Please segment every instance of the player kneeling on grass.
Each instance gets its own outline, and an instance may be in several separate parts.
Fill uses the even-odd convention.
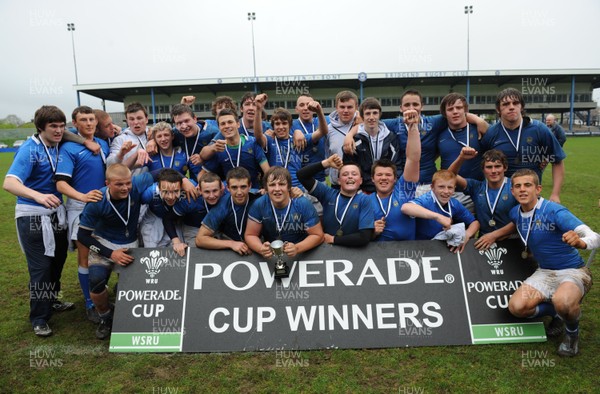
[[[78,235],[78,241],[90,249],[89,260],[89,276],[91,297],[101,319],[95,335],[99,339],[105,339],[110,335],[112,324],[112,309],[109,304],[108,292],[106,288],[114,264],[125,266],[133,262],[133,257],[128,254],[128,249],[138,247],[137,238],[138,234],[137,229],[142,192],[154,182],[150,173],[145,173],[132,179],[131,171],[124,164],[113,164],[106,171],[106,187],[101,190],[103,196],[101,201],[94,203],[87,204],[80,216],[80,223]]]
[[[559,204],[540,197],[542,187],[535,172],[528,169],[516,171],[512,177],[512,193],[519,204],[511,210],[510,216],[524,244],[523,258],[527,258],[531,253],[540,266],[512,296],[509,303],[509,312],[518,317],[533,318],[543,316],[551,316],[555,318],[551,324],[559,328],[548,332],[548,336],[560,334],[562,323],[558,318],[566,323],[566,333],[558,349],[558,353],[563,356],[575,356],[578,352],[579,331],[578,326],[581,315],[580,303],[584,295],[590,290],[592,283],[591,273],[576,249],[593,249],[600,246],[600,236],[593,231],[564,207]]]
[[[115,263],[125,267],[133,261],[133,257],[128,254],[129,249],[138,247],[138,223],[142,194],[155,180],[158,172],[144,173],[132,178],[131,172],[124,164],[113,164],[106,171],[106,186],[100,190],[103,196],[100,201],[87,204],[80,216],[80,222],[78,234],[78,240],[90,250],[89,259],[89,276],[91,297],[100,317],[100,322],[95,335],[99,339],[105,339],[110,335],[112,324],[112,308],[110,307],[108,293],[106,286]],[[186,191],[194,188],[188,180],[183,180],[186,184]]]

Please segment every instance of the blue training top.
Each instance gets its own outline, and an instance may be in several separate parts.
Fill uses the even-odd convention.
[[[421,140],[421,149],[420,172],[419,183],[424,184],[430,184],[432,180],[432,176],[437,170],[435,162],[438,155],[437,143],[440,133],[447,128],[447,120],[439,114],[434,116],[421,116],[421,120],[419,124],[419,128]],[[408,136],[408,132],[406,126],[403,121],[403,118],[398,118],[383,120],[389,130],[396,133],[399,139],[403,156],[403,163],[405,160],[405,155]]]
[[[372,193],[369,197],[374,214],[375,221],[385,217],[386,222],[384,230],[376,239],[376,241],[414,240],[416,235],[416,223],[415,219],[401,212],[402,205],[414,199],[415,193],[418,183],[405,181],[402,175],[396,183],[391,195],[382,199],[377,199],[377,193]],[[384,209],[387,213],[387,217],[384,211]]]
[[[557,140],[547,127],[538,121],[527,118],[523,118],[523,125],[519,139],[519,128],[512,130],[506,129],[501,122],[499,122],[490,127],[480,142],[481,148],[483,152],[493,149],[501,150],[506,156],[508,161],[508,169],[505,175],[510,178],[518,169],[528,168],[537,173],[541,184],[542,178],[542,170],[539,166],[543,163],[558,163],[565,159],[566,155]]]
[[[459,171],[459,175],[465,178],[480,180],[484,179],[483,173],[481,167],[482,154],[480,150],[479,136],[476,125],[472,124],[468,124],[465,128],[451,131],[449,127],[440,133],[438,141],[438,148],[441,158],[441,169],[448,169],[453,162],[458,158],[463,147],[468,145],[478,151],[479,153],[476,157],[464,162]],[[469,137],[467,138],[467,129]]]
[[[232,203],[232,198],[230,196],[220,199],[218,204],[212,208],[204,218],[202,224],[211,230],[215,233],[222,233],[230,239],[237,241],[244,241],[244,236],[249,210],[253,203],[252,199],[248,200],[248,205],[239,205]],[[238,233],[238,228],[241,233]]]
[[[486,185],[487,181],[480,181],[472,179],[467,179],[467,186],[463,193],[470,196],[474,204],[477,218],[480,223],[480,228],[479,232],[480,236],[501,228],[511,222],[509,214],[511,209],[518,204],[511,192],[510,180],[506,180],[501,189],[495,189],[488,188],[488,198],[486,198]],[[494,222],[494,226],[490,226],[490,220],[492,220],[492,214],[490,207],[494,208],[494,213],[493,218]]]
[[[256,189],[260,189],[260,185],[258,180],[258,176],[260,172],[260,165],[264,162],[268,162],[263,150],[254,137],[250,137],[240,136],[240,143],[236,146],[231,146],[227,145],[225,151],[215,153],[211,159],[204,163],[205,170],[219,174],[223,180],[228,171],[236,167],[243,167],[248,170],[251,176],[252,184],[252,188]],[[241,144],[241,153],[238,151]]]
[[[290,134],[291,136],[296,129],[302,131],[305,136],[307,143],[306,148],[299,153],[302,159],[301,166],[302,167],[315,163],[319,163],[325,159],[325,146],[326,136],[321,137],[316,145],[312,141],[312,135],[317,129],[318,131],[319,123],[318,118],[313,118],[313,121],[309,123],[305,123],[298,119],[293,120]],[[314,179],[318,181],[325,181],[325,171],[321,171],[315,175]]]
[[[254,202],[249,210],[249,219],[262,224],[262,235],[265,241],[271,242],[277,239],[290,242],[297,243],[303,241],[307,236],[307,230],[317,225],[320,221],[317,213],[311,202],[304,197],[294,198],[290,199],[290,208],[286,217],[287,208],[275,209],[276,219],[274,215],[273,209],[268,195],[263,195]],[[280,233],[277,228],[277,223],[279,223],[281,231]]]
[[[82,144],[71,142],[66,142],[60,146],[60,158],[56,173],[57,176],[65,176],[71,178],[70,185],[79,192],[83,193],[87,193],[92,190],[100,189],[105,186],[105,161],[109,154],[110,150],[107,142],[98,138],[94,137],[94,141],[100,145],[102,153],[95,155]]]
[[[581,220],[576,217],[560,204],[540,198],[533,212],[525,214],[521,212],[520,205],[513,208],[510,213],[511,221],[516,225],[522,240],[527,239],[527,247],[532,253],[540,268],[557,270],[582,267],[584,262],[577,249],[562,241],[563,234],[583,224]],[[526,236],[532,223],[530,234]],[[530,218],[533,213],[533,219]]]
[[[47,153],[43,143],[37,134],[26,140],[16,153],[13,161],[7,173],[6,177],[13,177],[19,180],[24,186],[43,194],[53,194],[57,197],[62,200],[62,194],[58,192],[53,178],[55,169],[59,160],[59,156],[60,146],[49,147]],[[36,206],[43,206],[34,201],[33,199],[17,196],[17,204],[24,204]]]
[[[103,198],[98,202],[86,204],[83,211],[80,216],[80,227],[93,231],[93,234],[115,244],[126,244],[134,242],[138,238],[137,229],[138,225],[142,194],[147,188],[153,184],[153,179],[151,174],[147,173],[143,173],[132,178],[132,189],[128,198],[117,200],[112,199],[108,200],[108,187],[100,189],[103,194]]]
[[[323,225],[325,233],[335,236],[337,232],[341,229],[344,235],[352,234],[364,229],[374,229],[374,218],[372,206],[367,195],[362,193],[357,193],[353,198],[342,195],[340,191],[329,187],[321,182],[316,182],[314,188],[309,193],[318,199],[321,203],[323,207]],[[343,218],[342,225],[338,222]],[[336,201],[337,203],[337,218],[336,215]],[[351,206],[347,206],[352,199]],[[346,212],[345,216],[342,215]]]
[[[432,240],[439,232],[443,231],[443,227],[436,220],[416,218],[416,240]],[[451,224],[464,223],[466,228],[475,220],[474,216],[455,198],[451,198],[444,208],[446,210],[450,207],[452,222]],[[413,200],[409,203],[415,203],[431,211],[450,217],[450,215],[439,207],[434,198],[433,191],[431,191]]]

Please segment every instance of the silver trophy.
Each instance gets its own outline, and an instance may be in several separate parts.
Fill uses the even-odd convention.
[[[284,246],[284,242],[280,240],[274,240],[270,245],[274,255],[277,257],[277,261],[276,261],[274,270],[276,279],[287,278],[289,275],[289,268],[283,258],[284,251],[283,250]]]

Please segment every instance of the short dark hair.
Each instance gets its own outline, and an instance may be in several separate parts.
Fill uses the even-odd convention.
[[[376,98],[372,97],[367,97],[369,98],[364,99],[362,103],[360,104],[359,111],[360,116],[364,118],[364,111],[367,110],[371,109],[375,109],[379,110],[380,114],[382,113],[382,108],[380,103]]]
[[[421,94],[419,91],[412,89],[408,89],[410,90],[406,90],[401,96],[400,98],[400,102],[402,105],[403,98],[408,95],[413,95],[418,96],[421,104],[423,104],[423,99]]]
[[[267,186],[270,181],[281,180],[286,180],[288,187],[288,191],[292,186],[292,181],[291,176],[289,172],[286,168],[279,166],[272,166],[267,171],[264,176],[263,180],[265,191],[267,188]]]
[[[55,106],[46,105],[41,107],[35,112],[34,117],[34,123],[36,127],[39,131],[43,131],[48,123],[59,122],[66,123],[66,117],[62,110]]]
[[[343,90],[345,91],[341,91],[336,95],[335,100],[335,106],[337,106],[339,102],[345,102],[350,100],[354,100],[355,104],[358,105],[358,99],[357,95],[353,92],[348,90]]]
[[[362,170],[360,165],[356,162],[351,159],[344,159],[343,162],[342,167],[340,167],[339,171],[341,171],[341,169],[346,166],[356,166],[358,169],[360,173],[360,174],[362,178]]]
[[[525,102],[523,94],[518,89],[512,88],[506,88],[498,93],[496,101],[496,110],[499,111],[501,102],[505,99],[509,98],[518,101],[521,105],[522,115],[524,114],[525,106]]]
[[[160,182],[165,181],[171,183],[179,183],[181,184],[183,180],[183,175],[178,171],[171,168],[165,168],[161,170],[160,171],[157,177],[157,183],[160,184]]]
[[[249,100],[254,101],[256,94],[253,92],[246,92],[242,97],[240,101],[240,109],[242,108],[245,102]]]
[[[210,183],[218,181],[221,182],[221,178],[215,173],[209,172],[205,172],[199,177],[198,182],[198,187],[201,188],[202,183]]]
[[[229,183],[230,179],[247,179],[250,184],[251,184],[251,176],[249,172],[246,168],[242,167],[235,167],[227,172],[226,178],[226,182]]]
[[[274,122],[277,120],[284,122],[284,121],[288,122],[289,127],[291,128],[292,124],[292,116],[290,112],[284,108],[279,108],[275,109],[273,114],[271,117],[271,125],[274,130]]]
[[[75,108],[72,113],[72,120],[76,120],[77,113],[78,114],[93,114],[96,116],[94,111],[91,107],[87,106],[79,106]]]
[[[502,167],[508,168],[508,162],[505,154],[501,151],[496,149],[492,149],[492,150],[487,151],[482,155],[481,166],[483,169],[484,167],[486,162],[494,162],[498,161],[504,166]]]
[[[297,99],[297,100],[302,97],[307,97],[311,99],[312,100],[314,100],[314,98],[311,94],[307,93],[302,93],[304,94],[299,95]]]
[[[514,179],[518,177],[527,176],[532,176],[535,186],[539,186],[540,182],[539,177],[536,172],[528,168],[523,168],[525,169],[520,169],[518,170],[512,175],[511,180],[511,188],[514,184]]]
[[[212,111],[213,116],[217,117],[216,107],[222,105],[222,104],[226,104],[229,109],[230,107],[233,111],[237,112],[237,106],[235,102],[231,97],[227,96],[218,96],[212,103],[211,111]]]
[[[171,111],[171,116],[174,120],[175,116],[177,116],[185,114],[189,114],[194,119],[195,115],[192,109],[192,108],[187,105],[183,104],[177,104],[175,105],[174,105]]]
[[[227,108],[225,108],[216,116],[217,124],[219,119],[220,118],[227,115],[232,115],[236,121],[236,122],[239,121],[239,118],[237,114],[234,110]]]
[[[384,158],[379,160],[375,161],[371,168],[371,177],[373,178],[375,171],[376,167],[392,168],[394,175],[394,177],[397,177],[397,167],[394,162],[393,163],[390,159]]]
[[[454,104],[455,102],[460,100],[464,106],[465,108],[465,112],[469,111],[468,110],[468,104],[465,96],[459,93],[448,93],[442,100],[440,104],[440,112],[443,117],[446,118],[446,108],[450,105]]]
[[[147,118],[148,114],[145,107],[140,103],[138,102],[134,102],[132,103],[131,103],[126,107],[125,114],[134,113],[140,111],[142,111]]]

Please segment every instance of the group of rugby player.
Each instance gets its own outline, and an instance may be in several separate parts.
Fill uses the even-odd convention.
[[[360,101],[352,91],[342,91],[335,97],[335,110],[326,117],[320,104],[309,95],[298,96],[295,120],[287,109],[275,109],[269,123],[262,119],[268,95],[247,93],[241,99],[239,119],[235,101],[223,95],[213,102],[214,120],[198,120],[191,108],[195,98],[186,97],[170,111],[174,127],[163,121],[149,129],[146,109],[137,102],[126,107],[127,128],[121,131],[105,112],[81,106],[72,111],[72,120],[76,133],[65,132],[66,117],[58,107],[44,106],[36,111],[34,122],[38,132],[19,149],[4,181],[4,189],[17,196],[16,218],[19,241],[25,253],[30,275],[30,321],[37,336],[52,335],[48,322],[53,311],[69,310],[74,304],[58,300],[61,274],[70,241],[77,247],[79,278],[89,320],[98,323],[96,335],[100,340],[110,336],[113,310],[106,287],[114,264],[125,266],[133,261],[129,248],[170,246],[182,257],[190,244],[204,249],[230,249],[243,256],[256,252],[266,259],[274,255],[269,243],[279,239],[284,242],[283,252],[290,258],[324,243],[357,247],[376,241],[445,239],[453,253],[461,252],[472,237],[477,249],[493,248],[497,240],[518,236],[523,244],[523,258],[534,257],[540,268],[514,293],[508,306],[512,314],[523,318],[552,317],[547,329],[549,335],[565,334],[559,348],[560,355],[571,356],[578,353],[580,302],[591,285],[591,274],[576,249],[599,247],[600,237],[558,203],[564,175],[564,150],[545,124],[524,116],[525,101],[520,91],[508,88],[499,93],[495,104],[500,120],[489,128],[485,121],[469,112],[466,97],[452,92],[442,99],[439,116],[422,116],[423,97],[412,89],[401,95],[401,117],[382,120],[382,107],[375,97]],[[541,175],[548,164],[552,165],[553,187],[548,201],[541,197]],[[443,169],[435,171],[438,156]]]

